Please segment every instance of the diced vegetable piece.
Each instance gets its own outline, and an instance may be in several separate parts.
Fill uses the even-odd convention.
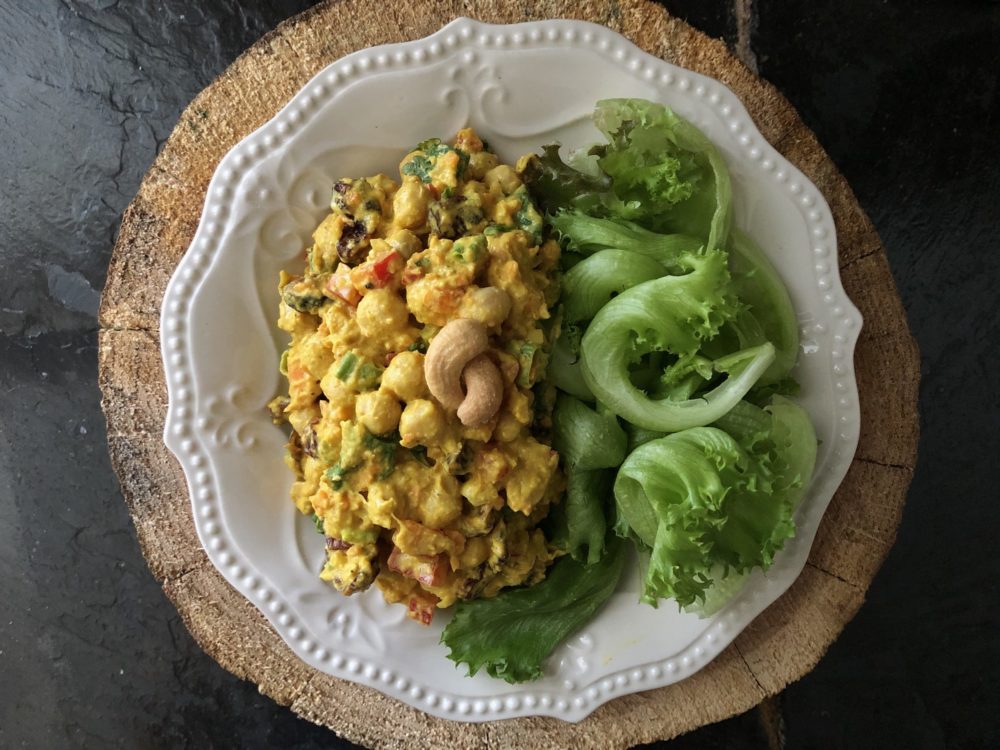
[[[391,265],[398,260],[402,261],[402,257],[397,251],[392,251],[384,256],[373,264],[372,271],[372,276],[376,287],[382,287],[386,285],[392,277]]]
[[[444,582],[448,564],[447,555],[441,554],[432,556],[422,555],[411,555],[400,551],[398,547],[393,547],[387,562],[389,569],[402,575],[413,579],[425,586],[439,586]]]
[[[407,601],[407,616],[411,619],[416,621],[424,625],[429,625],[432,621],[438,598],[432,594],[424,592],[410,596]]]
[[[338,363],[335,373],[336,377],[343,381],[347,381],[354,371],[359,361],[358,355],[352,351],[345,354]]]

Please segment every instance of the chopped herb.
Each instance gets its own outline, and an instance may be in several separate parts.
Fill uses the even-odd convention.
[[[321,516],[315,513],[314,513],[312,517],[313,522],[316,529],[318,533],[325,535],[324,522]]]
[[[389,477],[394,472],[396,461],[396,452],[400,437],[397,431],[382,437],[369,433],[365,434],[364,444],[371,452],[381,467],[376,479],[383,480]]]
[[[408,348],[407,346],[407,351],[415,351],[421,353],[426,353],[428,345],[428,342],[421,338],[414,341]]]
[[[459,156],[459,164],[456,171],[457,177],[461,178],[466,170],[470,161],[470,154],[460,149],[456,149],[456,151]]]
[[[423,153],[416,156],[401,168],[402,174],[417,176],[424,182],[430,182],[429,174],[433,170],[436,160],[442,156],[451,152],[456,153],[460,159],[456,172],[457,177],[461,177],[469,164],[470,156],[467,152],[452,147],[444,143],[439,138],[431,138],[417,144],[416,150]]]
[[[418,177],[422,182],[426,183],[430,182],[430,172],[433,168],[433,162],[425,156],[421,155],[417,155],[401,167],[401,173],[404,175]]]
[[[442,193],[443,198],[450,199],[454,193],[454,189],[449,186],[444,189]]]
[[[515,227],[508,225],[493,224],[485,228],[484,233],[485,236],[490,237],[511,231],[515,230]]]
[[[438,138],[431,138],[417,144],[416,149],[423,152],[429,156],[436,157],[453,150],[451,147],[444,143]]]
[[[375,364],[353,351],[348,351],[335,366],[334,375],[354,390],[361,391],[369,390],[378,385],[383,368]]]
[[[428,456],[426,446],[422,445],[418,445],[410,449],[413,458],[426,467],[430,467],[434,465],[432,461]]]
[[[324,473],[331,486],[335,490],[341,489],[344,481],[349,474],[357,468],[356,466],[345,468],[338,462]]]
[[[542,230],[543,226],[542,217],[532,202],[526,189],[522,187],[515,192],[514,196],[520,200],[520,207],[515,216],[515,220],[519,228],[531,234],[536,245],[542,243]]]

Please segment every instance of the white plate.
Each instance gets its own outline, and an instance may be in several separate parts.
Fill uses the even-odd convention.
[[[164,439],[184,466],[198,534],[210,558],[224,577],[262,612],[297,655],[318,670],[364,684],[436,716],[474,721],[544,714],[576,722],[611,698],[680,681],[706,665],[759,613],[789,587],[802,568],[823,512],[850,464],[858,439],[859,413],[852,353],[862,320],[840,285],[832,214],[818,190],[762,138],[738,98],[721,83],[656,59],[604,27],[574,21],[549,21],[498,27],[460,18],[427,39],[364,50],[331,64],[304,87],[276,117],[236,146],[221,162],[210,184],[199,229],[167,288],[161,318],[162,349],[170,398]],[[638,603],[639,580],[635,566],[600,615],[558,649],[538,682],[513,687],[482,674],[470,679],[451,662],[437,639],[450,614],[441,610],[426,629],[404,618],[404,608],[385,604],[377,590],[346,599],[318,580],[324,541],[287,499],[291,477],[282,460],[285,433],[271,424],[264,406],[282,387],[276,365],[285,340],[275,326],[278,271],[295,265],[317,223],[327,211],[332,182],[341,176],[394,172],[402,153],[427,136],[449,137],[466,124],[474,126],[508,162],[555,139],[574,149],[599,139],[589,116],[598,98],[642,97],[666,103],[705,132],[722,151],[733,174],[735,221],[762,244],[789,287],[802,327],[802,355],[795,374],[821,441],[815,479],[797,515],[798,532],[766,574],[756,573],[742,593],[716,616],[702,621],[666,603],[656,610]]]

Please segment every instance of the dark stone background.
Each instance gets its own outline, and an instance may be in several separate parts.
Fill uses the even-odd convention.
[[[96,310],[121,213],[187,102],[264,32],[312,3],[305,1],[0,0],[0,748],[348,747],[326,731],[301,720],[218,667],[195,645],[145,566],[107,457],[96,377]],[[895,548],[870,590],[867,603],[812,674],[786,690],[780,702],[788,748],[998,748],[1000,609],[996,537],[1000,527],[997,484],[1000,315],[998,310],[1000,195],[1000,5],[982,0],[668,0],[667,8],[712,35],[723,36],[789,97],[850,181],[880,231],[922,353],[922,439],[919,465]],[[756,711],[680,738],[673,748],[763,748],[769,746]],[[738,23],[735,5],[751,11]]]

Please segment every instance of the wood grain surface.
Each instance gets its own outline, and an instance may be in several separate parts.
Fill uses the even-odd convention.
[[[198,643],[231,673],[253,682],[276,701],[351,740],[371,747],[470,748],[542,747],[619,748],[670,737],[747,710],[809,672],[860,607],[870,583],[892,544],[913,472],[918,434],[917,399],[919,359],[879,238],[848,185],[788,102],[770,85],[756,77],[717,40],[710,39],[646,0],[588,0],[583,2],[416,1],[408,7],[369,0],[347,0],[322,4],[288,21],[256,43],[189,105],[125,213],[110,266],[100,312],[100,379],[112,458],[147,562]],[[855,354],[863,423],[857,456],[823,520],[805,570],[790,590],[753,622],[722,655],[693,677],[675,685],[616,699],[576,725],[549,718],[514,719],[484,724],[465,724],[434,718],[369,689],[325,675],[299,661],[255,608],[228,585],[207,559],[195,533],[186,483],[177,462],[162,441],[166,391],[159,347],[159,309],[167,281],[192,239],[213,170],[232,146],[275,114],[316,72],[341,56],[366,46],[417,39],[462,15],[496,23],[552,18],[577,18],[604,24],[662,59],[721,80],[740,96],[764,137],[819,186],[834,212],[843,285],[866,320]]]

